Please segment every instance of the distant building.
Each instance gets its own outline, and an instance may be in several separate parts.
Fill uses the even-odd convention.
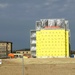
[[[26,56],[31,57],[31,54],[30,49],[19,49],[21,50],[16,50],[16,53],[23,54],[23,56]]]
[[[0,58],[3,58],[8,56],[8,54],[12,52],[12,42],[6,41],[0,41]]]

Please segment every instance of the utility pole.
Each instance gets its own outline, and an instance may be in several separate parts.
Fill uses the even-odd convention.
[[[22,56],[22,75],[24,75],[24,58]]]

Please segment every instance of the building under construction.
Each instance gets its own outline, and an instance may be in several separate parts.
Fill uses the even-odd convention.
[[[30,43],[31,53],[32,57],[35,56],[38,58],[43,58],[58,57],[69,57],[70,55],[70,32],[68,20],[62,19],[41,19],[40,21],[36,21],[36,23],[35,30],[31,30],[30,39]]]

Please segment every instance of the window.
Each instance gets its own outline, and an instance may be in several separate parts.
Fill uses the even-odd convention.
[[[26,52],[27,54],[29,53],[27,52]]]
[[[4,45],[4,43],[1,44]]]
[[[16,52],[19,53],[21,52]]]

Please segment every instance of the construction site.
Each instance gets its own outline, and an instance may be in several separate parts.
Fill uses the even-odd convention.
[[[31,53],[31,57],[29,58],[23,58],[25,57],[18,58],[14,58],[2,59],[0,66],[0,74],[2,75],[6,75],[4,74],[9,75],[75,75],[75,60],[74,56],[73,59],[71,56],[70,45],[71,47],[70,38],[71,37],[70,34],[69,21],[64,19],[40,19],[40,21],[36,21],[35,27],[36,28],[32,30],[31,28],[30,33],[30,51],[29,53]],[[20,52],[21,51],[17,51],[17,53],[21,53],[23,54],[23,50]],[[26,52],[28,53],[28,51]]]

